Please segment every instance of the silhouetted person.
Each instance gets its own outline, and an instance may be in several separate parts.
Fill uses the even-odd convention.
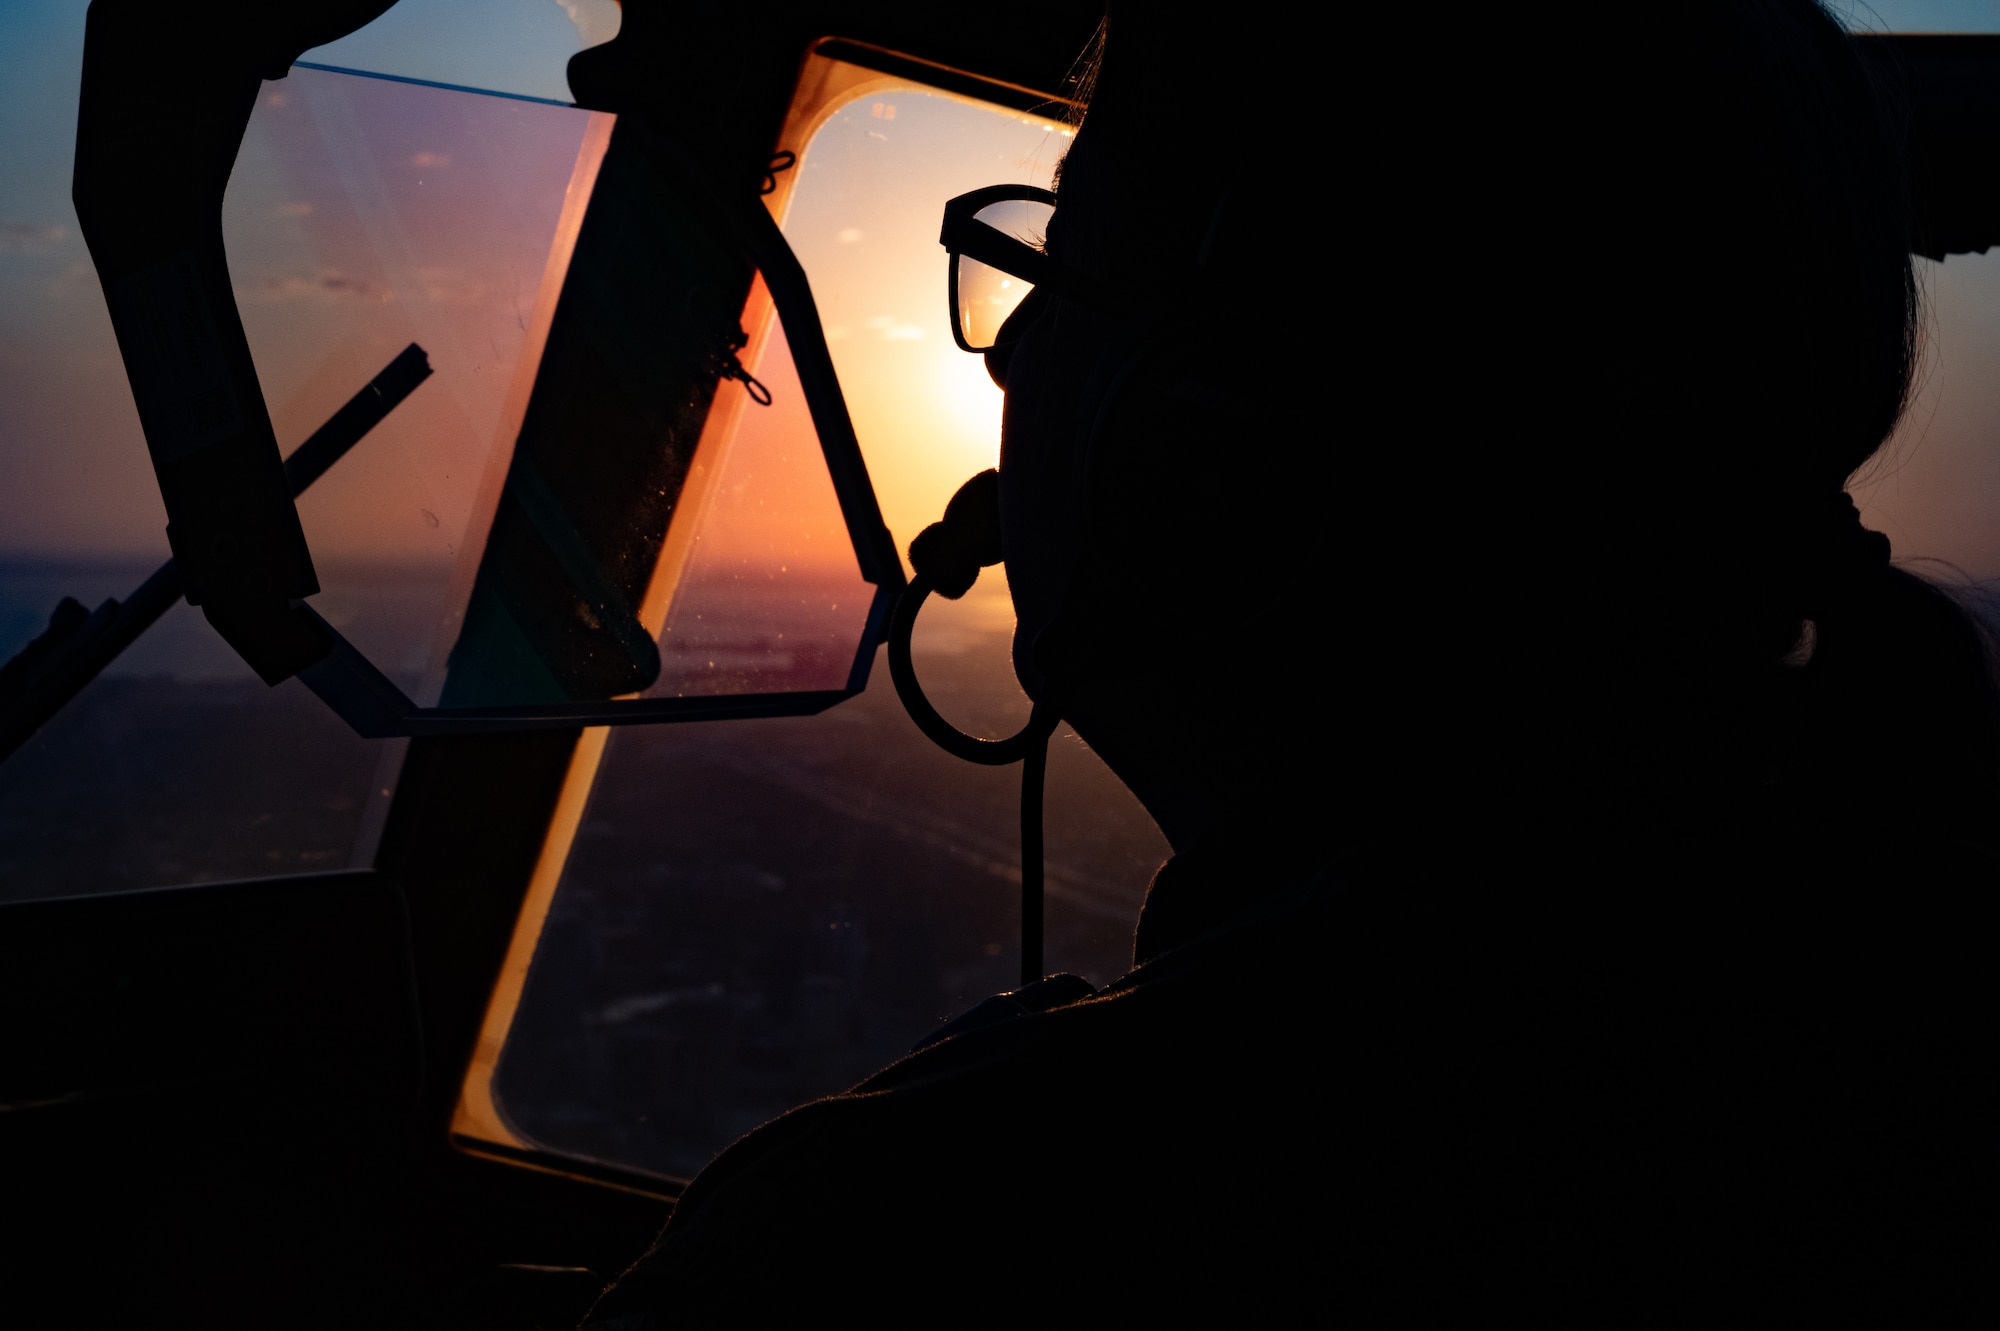
[[[1139,919],[1135,971],[1091,998],[1057,986],[1020,996],[1024,1014],[965,1031],[744,1138],[692,1184],[660,1242],[593,1314],[607,1328],[865,1317],[936,1322],[1353,1315],[1410,1321],[1495,1313],[1593,1325],[1922,1321],[1981,1297],[1993,1232],[1990,910],[2000,735],[1985,632],[1945,593],[1893,565],[1842,489],[1889,435],[1910,389],[1917,319],[1892,72],[1866,70],[1837,26],[1805,0],[1749,0],[1518,26],[1456,43],[1435,31],[1217,29],[1117,8],[1090,110],[1064,168],[1048,252],[1114,294],[1094,307],[1037,291],[990,359],[1007,388],[1001,507],[1023,685],[1062,693],[1065,716],[1146,803],[1174,846]]]

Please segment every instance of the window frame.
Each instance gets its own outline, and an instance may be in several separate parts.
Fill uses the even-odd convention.
[[[647,1196],[674,1198],[688,1181],[558,1151],[533,1142],[511,1124],[495,1092],[495,1079],[545,925],[599,772],[611,728],[585,727],[570,756],[497,977],[489,993],[471,1058],[465,1069],[450,1126],[450,1144],[462,1154],[596,1182]],[[773,153],[802,153],[816,132],[839,111],[857,101],[886,92],[907,91],[953,96],[1018,112],[1063,115],[1083,108],[1076,100],[851,39],[825,36],[807,46]],[[774,227],[783,223],[798,172],[792,169],[775,174],[775,186],[762,200]]]

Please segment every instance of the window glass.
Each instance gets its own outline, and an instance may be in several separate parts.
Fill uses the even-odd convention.
[[[730,409],[712,408],[709,431],[723,447],[697,456],[658,567],[641,621],[650,631],[657,625],[662,672],[642,696],[667,697],[845,689],[877,588],[864,580],[781,325],[768,310],[746,364],[771,401],[757,406],[732,391]]]
[[[421,706],[437,704],[472,578],[521,421],[575,231],[611,126],[611,117],[527,100],[295,67],[287,79],[266,85],[245,135],[225,203],[224,228],[237,300],[278,436],[287,446],[305,437],[406,346],[420,344],[434,373],[303,495],[298,506],[324,589],[311,604]]]
[[[268,690],[215,636],[199,612],[180,603],[0,768],[0,901],[346,868],[370,862],[403,746],[358,739],[295,681]],[[448,482],[418,474],[395,433],[489,444],[489,406],[447,387],[447,366],[472,360],[503,383],[510,373],[521,303],[532,308],[549,239],[518,241],[531,256],[470,274],[423,261],[394,272],[323,248],[340,214],[341,181],[286,179],[277,152],[286,115],[311,138],[314,84],[336,77],[303,70],[266,88],[226,208],[237,294],[282,445],[292,448],[412,339],[423,343],[441,372],[307,494],[300,507],[327,589],[315,602],[392,669],[422,669],[437,561],[453,515]],[[0,662],[40,634],[63,596],[91,605],[130,594],[166,558],[165,519],[101,293],[69,200],[85,6],[0,6],[0,478]],[[390,346],[348,334],[387,308],[424,327]],[[555,71],[577,46],[576,28],[551,4],[564,47],[535,57],[515,44],[515,63]],[[493,225],[531,233],[535,209],[517,198]],[[465,296],[481,283],[485,313],[467,322]],[[427,221],[404,236],[406,259],[422,249]],[[420,172],[417,154],[451,150],[414,144],[401,165]],[[430,67],[407,72],[435,78],[455,71]],[[585,113],[547,106],[556,116],[588,120]],[[510,269],[532,270],[517,292]]]
[[[1866,32],[1952,33],[2000,32],[2000,5],[1990,0],[1828,0],[1828,7],[1850,30]]]
[[[727,695],[845,691],[879,593],[863,572],[774,303],[760,281],[742,311],[721,307],[721,271],[675,269],[709,251],[673,238],[692,221],[676,188],[628,155],[597,186],[614,118],[524,98],[298,65],[283,85],[266,88],[239,154],[226,223],[234,280],[264,385],[281,425],[331,411],[336,391],[411,344],[422,345],[433,374],[301,501],[324,588],[314,607],[420,708],[505,707],[626,696],[665,703]],[[655,361],[691,323],[705,355],[727,345],[732,377],[692,409],[689,439],[660,437],[655,416],[618,413],[655,390]],[[647,208],[624,248],[596,229],[573,267],[586,209]],[[607,485],[616,502],[578,506],[592,464],[621,454],[621,437],[636,469]],[[615,515],[634,493],[658,513]]]
[[[305,54],[311,62],[567,102],[572,98],[565,77],[566,60],[577,51],[612,39],[618,33],[622,12],[617,0],[397,0],[390,9],[358,31]]]
[[[947,1018],[1019,981],[1018,769],[973,768],[940,752],[913,729],[880,668],[867,693],[815,717],[618,729],[608,738],[496,1077],[497,1102],[521,1137],[552,1148],[674,1176],[689,1176],[740,1133],[806,1099],[841,1089],[894,1059]],[[1129,967],[1133,925],[1148,877],[1167,852],[1151,822],[1102,764],[1065,729],[1052,743],[1047,809],[1047,965],[1103,982]],[[987,734],[1024,720],[1006,654],[1007,632],[974,610],[940,616],[914,652],[930,693],[961,724],[984,720]]]
[[[1890,536],[1895,558],[1921,574],[1949,583],[2000,580],[2000,401],[2000,251],[1977,255],[1952,255],[1941,263],[1915,259],[1926,319],[1914,393],[1895,435],[1859,474],[1852,487],[1865,524]]]
[[[464,1136],[541,1146],[668,1175],[689,1176],[739,1133],[805,1099],[850,1085],[974,1002],[1017,983],[1019,922],[1018,769],[977,769],[937,751],[907,720],[879,663],[866,694],[815,717],[624,729],[585,743],[572,776],[573,823],[560,822],[515,950],[525,987],[497,996],[484,1056],[459,1117]],[[807,271],[886,520],[901,546],[939,514],[958,483],[996,461],[1001,399],[980,358],[957,351],[950,333],[938,223],[945,199],[981,185],[1014,180],[1046,186],[1068,138],[1061,122],[938,93],[815,57],[784,143],[801,153],[780,200],[785,232]],[[1065,729],[1053,744],[1048,792],[1048,965],[1104,981],[1127,969],[1138,902],[1167,849],[1148,816],[1094,756]],[[913,655],[933,699],[957,723],[992,736],[1017,729],[1028,711],[1009,664],[1012,612],[998,568],[959,603],[932,601],[920,623]]]

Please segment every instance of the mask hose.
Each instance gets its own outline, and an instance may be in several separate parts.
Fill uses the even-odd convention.
[[[942,521],[926,528],[911,544],[909,554],[916,573],[897,601],[889,626],[888,649],[891,678],[905,710],[920,730],[940,748],[960,759],[991,767],[1023,762],[1020,814],[1022,863],[1021,972],[1023,985],[1043,978],[1044,888],[1043,810],[1048,741],[1059,720],[1059,709],[1045,690],[1020,731],[1002,740],[984,740],[959,730],[936,711],[917,680],[911,657],[911,642],[918,611],[933,592],[954,600],[966,593],[977,579],[980,568],[1000,562],[997,471],[988,470],[973,477],[953,496]]]

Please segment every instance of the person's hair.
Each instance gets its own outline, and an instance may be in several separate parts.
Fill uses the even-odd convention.
[[[1109,18],[1100,21],[1092,36],[1078,55],[1063,82],[1062,91],[1068,101],[1063,107],[1060,120],[1073,129],[1080,125],[1096,92],[1098,78],[1101,70]],[[1057,177],[1059,183],[1060,166],[1058,162]]]
[[[1114,5],[1081,68],[1090,104],[1058,183],[1050,253],[1098,278],[1108,296],[1091,308],[1062,304],[1049,316],[1053,353],[1078,404],[1061,447],[1073,453],[1084,488],[1082,551],[1067,594],[1090,607],[1073,619],[1087,639],[1072,669],[1133,700],[1167,732],[1138,766],[1168,765],[1208,788],[1218,818],[1267,826],[1320,802],[1324,749],[1307,738],[1327,727],[1314,671],[1302,672],[1288,706],[1284,689],[1246,687],[1239,668],[1295,628],[1290,606],[1277,627],[1259,622],[1294,581],[1323,587],[1309,567],[1320,554],[1308,507],[1327,460],[1324,450],[1298,448],[1320,419],[1320,403],[1300,385],[1259,381],[1254,364],[1283,339],[1297,303],[1257,254],[1285,204],[1302,202],[1279,187],[1290,148],[1257,129],[1294,123],[1286,108],[1311,100],[1289,56],[1236,100],[1216,100],[1228,72],[1212,63],[1216,33],[1155,8]],[[1120,755],[1133,726],[1097,731],[1078,726],[1127,782],[1145,781]],[[1272,751],[1302,749],[1304,761],[1277,771]],[[1229,43],[1260,40],[1232,26]],[[1199,628],[1183,612],[1198,605]]]
[[[1662,48],[1627,97],[1658,99],[1631,116],[1634,148],[1618,175],[1623,271],[1632,277],[1612,368],[1622,381],[1609,402],[1644,458],[1684,460],[1648,478],[1678,504],[1656,512],[1651,536],[1681,536],[1649,570],[1696,641],[1666,655],[1677,669],[1714,682],[1695,693],[1703,706],[1768,723],[1761,745],[1737,752],[1737,791],[1785,820],[1821,829],[1930,820],[1985,838],[2000,789],[2000,716],[1986,631],[1944,589],[1887,562],[1887,543],[1864,532],[1842,488],[1888,442],[1907,404],[1918,360],[1920,307],[1912,269],[1904,120],[1894,66],[1867,57],[1815,0],[1710,0],[1651,36]]]

